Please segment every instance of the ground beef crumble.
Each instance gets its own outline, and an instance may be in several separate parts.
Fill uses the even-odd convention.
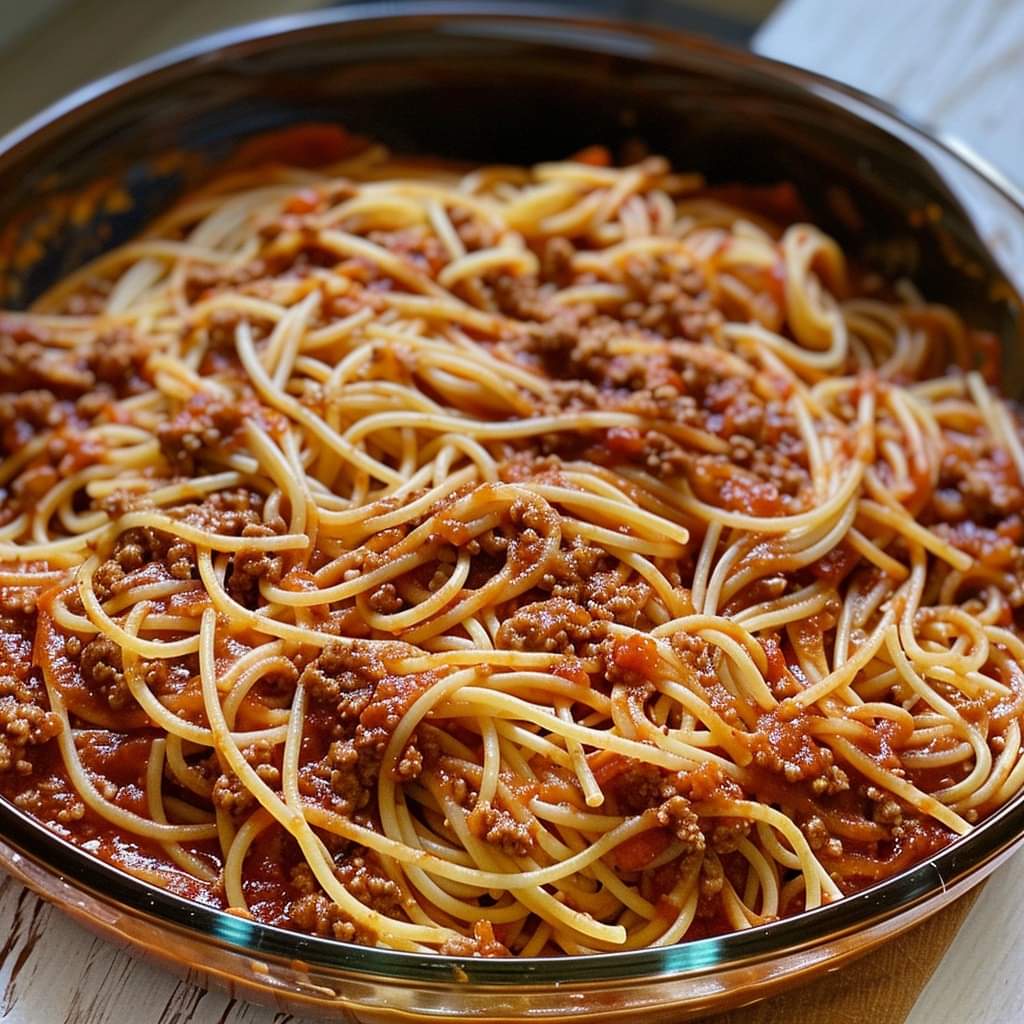
[[[582,654],[599,632],[587,610],[561,596],[523,606],[503,621],[497,635],[497,642],[500,647],[515,650]]]
[[[306,768],[305,784],[308,795],[324,794],[316,785],[317,780],[327,785],[333,810],[344,815],[356,815],[369,807],[377,782],[386,746],[404,711],[430,680],[415,676],[390,675],[384,658],[405,653],[401,645],[376,644],[357,640],[331,642],[303,670],[300,679],[314,705],[333,714],[333,739],[323,757]],[[399,756],[393,771],[397,780],[410,781],[420,774],[429,745],[415,732]]]
[[[508,811],[502,808],[497,808],[486,802],[478,802],[466,820],[471,832],[478,837],[495,846],[508,856],[526,857],[534,847],[534,838],[528,825],[519,821]]]
[[[285,570],[285,559],[283,555],[267,551],[256,550],[248,551],[243,550],[234,555],[226,585],[229,594],[245,607],[254,608],[258,602],[260,581],[264,580],[275,585],[280,582]],[[266,537],[285,532],[286,525],[279,516],[275,522],[266,525],[259,523],[247,523],[241,530],[241,537]]]
[[[370,929],[356,924],[342,909],[324,894],[308,866],[302,862],[291,870],[291,887],[300,894],[287,905],[286,914],[290,924],[299,930],[344,941],[373,946],[378,936]],[[369,909],[385,916],[400,919],[404,917],[404,896],[399,886],[392,880],[386,877],[364,851],[354,850],[343,857],[334,869],[335,877],[357,900]]]
[[[293,927],[300,931],[324,937],[330,937],[341,941],[372,945],[376,943],[376,935],[368,930],[359,928],[339,906],[322,894],[309,894],[292,901],[287,907],[287,916]]]
[[[164,456],[175,471],[192,475],[203,451],[208,449],[221,450],[227,449],[238,443],[246,417],[258,415],[259,407],[252,400],[246,401],[233,398],[222,399],[199,391],[178,415],[158,428],[157,434]]]
[[[11,455],[18,451],[41,431],[58,429],[71,413],[71,403],[61,403],[51,391],[37,389],[20,393],[0,395],[0,455]]]
[[[14,772],[20,775],[28,775],[33,771],[32,751],[57,736],[61,730],[61,720],[44,706],[45,696],[40,687],[4,674],[0,678],[0,767],[0,773]]]
[[[366,706],[376,686],[387,674],[387,668],[381,656],[380,646],[356,640],[352,642],[335,641],[327,644],[316,658],[305,667],[300,678],[311,700],[327,704],[338,704],[337,713],[341,719],[355,719]]]
[[[493,926],[489,921],[481,920],[474,923],[472,936],[460,936],[449,939],[439,949],[440,954],[455,957],[497,957],[510,955],[510,950],[495,938]]]
[[[705,838],[698,815],[693,810],[689,800],[682,796],[676,795],[668,798],[657,810],[656,816],[660,825],[670,828],[676,837],[683,845],[683,855],[704,853],[705,845]]]
[[[212,800],[214,807],[228,815],[237,822],[245,819],[257,806],[256,798],[233,771],[226,770],[217,777],[213,787]],[[280,788],[281,778],[279,762],[280,750],[264,739],[242,749],[242,755],[263,782],[274,791]]]
[[[121,648],[113,640],[101,636],[91,641],[80,650],[79,670],[83,682],[115,711],[125,708],[132,699],[124,678]]]
[[[80,343],[68,348],[53,343],[55,339],[45,331],[26,324],[3,322],[0,326],[0,379],[9,393],[42,390],[57,398],[74,400],[91,393],[110,399],[126,397],[144,390],[147,385],[145,366],[150,350],[149,345],[125,327],[117,327],[101,333],[86,343]]]

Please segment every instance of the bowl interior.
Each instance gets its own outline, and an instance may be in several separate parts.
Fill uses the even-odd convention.
[[[637,139],[684,170],[700,170],[711,182],[794,183],[814,220],[838,237],[857,261],[891,275],[911,277],[926,295],[957,307],[976,326],[997,332],[1006,342],[1008,379],[1016,390],[1024,380],[1019,355],[1019,304],[957,185],[930,157],[928,140],[876,108],[867,109],[856,96],[800,72],[693,39],[578,20],[462,15],[374,18],[352,9],[295,23],[291,31],[266,35],[243,30],[179,51],[178,58],[109,79],[106,90],[56,116],[38,118],[31,132],[0,144],[0,304],[18,309],[86,260],[136,234],[152,217],[251,136],[298,122],[330,122],[381,141],[397,151],[485,162],[526,162],[559,158],[596,141],[617,150]],[[904,130],[905,139],[890,134],[887,118]]]

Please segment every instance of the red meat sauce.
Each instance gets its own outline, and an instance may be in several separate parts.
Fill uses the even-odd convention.
[[[56,743],[52,741],[33,757],[33,774],[26,776],[11,772],[0,774],[0,793],[13,804],[95,856],[148,881],[156,881],[174,893],[212,905],[218,904],[209,886],[179,869],[157,843],[122,832],[83,804],[69,778]],[[98,730],[80,732],[75,743],[83,766],[94,781],[102,780],[117,789],[111,801],[126,810],[148,818],[145,793],[145,775],[151,742],[159,734],[154,730],[142,730],[132,734]],[[218,865],[219,852],[212,843],[199,843],[186,846],[213,867]]]
[[[581,457],[601,467],[639,467],[674,483],[683,477],[701,501],[763,517],[789,514],[806,507],[809,472],[799,430],[787,410],[790,385],[763,369],[740,374],[712,344],[730,300],[717,290],[723,266],[764,301],[750,315],[781,330],[786,283],[781,255],[769,268],[728,265],[730,241],[725,238],[705,269],[671,262],[628,267],[623,285],[630,299],[614,317],[587,306],[565,311],[546,306],[543,287],[573,285],[571,240],[537,242],[541,273],[531,282],[498,272],[480,283],[488,306],[521,322],[497,338],[476,338],[505,358],[546,373],[555,394],[554,406],[533,412],[616,411],[637,414],[646,426],[551,435],[502,466],[502,479],[557,479],[559,462]],[[808,831],[842,841],[842,853],[816,850],[843,888],[851,891],[921,859],[953,838],[941,827],[908,815],[897,835],[890,809],[858,772],[835,764],[814,715],[778,710],[756,716],[746,740],[752,758],[742,788],[709,765],[675,779],[619,755],[592,754],[590,764],[612,807],[627,813],[653,813],[671,792],[695,803],[730,798],[756,799],[785,809]],[[590,586],[601,575],[580,559],[557,566],[551,591],[531,593],[502,620],[521,619],[507,646],[527,650],[537,639],[566,654],[555,672],[574,683],[610,690],[612,673],[639,702],[660,661],[653,641],[637,634],[606,649],[606,679],[587,674],[583,661],[601,641],[599,616],[643,628],[646,593],[606,595],[621,585]],[[364,796],[369,784],[344,789],[332,777],[353,750],[369,774],[379,766],[382,744],[433,676],[399,676],[351,665],[345,693],[310,698],[300,762],[302,796],[333,806]],[[990,568],[1016,572],[1022,535],[1019,492],[1006,459],[950,432],[938,496],[912,459],[910,493],[899,498],[927,523],[949,523],[948,540]],[[87,771],[113,785],[115,802],[145,816],[144,772],[154,732],[139,708],[87,679],[61,637],[42,623],[35,647],[81,732],[80,755]],[[345,259],[319,249],[307,219],[339,198],[320,187],[296,191],[279,219],[260,231],[267,243],[258,260],[229,280],[201,267],[191,268],[185,289],[190,302],[227,287],[258,290],[268,278],[329,264],[353,283],[347,293],[324,300],[327,319],[385,307],[380,295],[399,286],[365,260]],[[33,753],[31,773],[0,773],[0,791],[93,852],[130,870],[159,870],[171,886],[194,886],[198,898],[220,903],[223,894],[184,876],[157,846],[119,834],[85,807],[79,812],[52,739]],[[56,449],[29,465],[23,496],[103,455],[74,439],[83,426],[126,415],[107,399],[84,412],[69,401],[85,387],[106,381],[110,395],[130,394],[144,379],[144,349],[127,339],[122,359],[102,360],[92,352],[75,380],[50,379],[25,359],[15,360],[16,380],[53,388],[62,421]],[[230,451],[243,444],[246,417],[275,437],[282,420],[247,393],[236,403],[200,394],[158,433],[169,466],[187,474],[202,447]],[[290,925],[289,903],[306,888],[292,876],[302,860],[294,842],[274,827],[256,839],[246,863],[246,887],[255,917]],[[333,126],[311,125],[269,135],[238,154],[239,167],[268,160],[315,167],[360,152],[367,142]],[[694,196],[739,206],[778,227],[806,219],[808,213],[792,185],[700,187]],[[498,531],[476,541],[461,518],[436,515],[436,537],[450,546],[484,543],[485,554],[474,553],[469,588],[494,575],[506,561],[486,548],[510,540]],[[45,707],[38,667],[32,665],[32,630],[0,626],[0,674],[23,680]],[[190,720],[204,722],[196,665],[184,662],[151,684],[167,707]],[[673,841],[675,822],[645,831],[615,852],[616,867],[626,874],[644,873]],[[768,685],[781,701],[807,683],[786,640],[763,640]],[[538,783],[513,786],[520,797],[582,805],[574,776],[535,757]],[[369,233],[369,237],[428,275],[442,264],[436,247],[415,232]],[[52,403],[35,400],[0,412],[5,447],[13,451],[40,429]],[[204,373],[237,370],[234,340],[237,317],[212,318]],[[895,724],[879,719],[857,743],[882,768],[896,767],[900,740]],[[239,728],[257,728],[267,706],[284,707],[294,680],[284,680],[279,692],[261,682],[239,708]],[[845,542],[801,573],[840,587],[860,558]],[[743,857],[728,849],[728,818],[701,822],[728,878],[740,887]],[[690,938],[730,931],[709,879]],[[681,869],[668,863],[641,880],[666,917],[678,912],[668,897]],[[715,710],[738,721],[736,701],[722,685],[697,672]],[[957,782],[963,768],[907,772],[908,779],[926,790]],[[330,623],[349,637],[370,635],[356,608],[331,611]],[[383,346],[374,358],[388,379],[413,380],[400,355]],[[0,333],[23,345],[46,346],[46,333],[3,321]],[[799,642],[812,648],[829,629],[829,612],[803,623]],[[772,580],[761,580],[733,599],[739,608],[774,596]],[[316,585],[309,571],[285,568],[277,586],[299,590]],[[246,648],[222,637],[216,654],[221,672]],[[607,149],[590,146],[574,158],[597,167],[612,164]],[[659,567],[682,588],[692,567],[685,558]],[[963,710],[998,722],[1016,712],[1010,705]],[[457,222],[452,221],[470,250],[482,226]],[[455,738],[479,754],[479,735],[455,727]],[[374,539],[376,556],[403,538],[397,531]],[[995,338],[971,335],[990,364]],[[191,847],[218,867],[217,843]],[[648,345],[636,355],[615,347],[624,337]],[[196,799],[165,778],[165,792],[191,803]],[[749,557],[770,560],[779,554],[768,541]],[[432,756],[419,736],[411,746],[423,762]],[[372,800],[355,811],[372,827]],[[251,327],[259,340],[270,328],[256,317]],[[433,567],[423,566],[416,581],[426,586]],[[876,386],[873,374],[863,374],[863,388]],[[0,365],[13,354],[0,344]],[[316,407],[315,388],[302,400]]]
[[[173,893],[212,907],[227,907],[220,882],[206,883],[181,870],[158,843],[120,830],[86,808],[68,821],[68,809],[80,804],[55,744],[51,744],[31,777],[0,775],[0,792],[7,799],[89,853],[148,883],[155,883]],[[277,829],[268,829],[253,843],[245,863],[244,886],[252,917],[265,923],[291,927],[288,906],[303,893],[291,883],[293,870],[304,861],[297,843]],[[108,781],[117,787],[112,803],[146,818],[145,777],[151,742],[158,734],[151,729],[132,734],[104,732],[86,733],[77,747],[83,766],[93,779]],[[224,862],[219,844],[212,840],[180,844],[218,873]],[[164,780],[164,791],[188,802],[189,794]]]
[[[791,780],[770,765],[748,764],[743,787],[727,779],[713,763],[673,777],[622,755],[599,752],[589,758],[595,778],[605,791],[611,813],[651,813],[667,792],[666,785],[695,805],[729,798],[753,799],[782,809],[799,822],[822,821],[830,838],[839,838],[843,852],[815,851],[844,892],[852,892],[903,870],[947,845],[954,837],[940,825],[908,815],[898,832],[873,820],[870,811],[880,801],[866,795],[870,784],[847,767],[849,786],[836,793],[814,793],[811,782],[827,766],[809,714],[785,715],[777,711],[761,715],[750,741],[751,753],[767,750],[801,769],[800,778]],[[158,844],[122,833],[82,805],[65,772],[55,741],[50,741],[34,759],[32,774],[0,773],[0,794],[89,852],[130,873],[210,906],[225,906],[221,885],[199,882],[177,868]],[[116,728],[91,729],[73,713],[73,725],[79,729],[76,746],[84,768],[118,806],[146,817],[145,776],[151,741],[158,736],[137,710],[120,713]],[[252,916],[259,920],[294,928],[296,902],[310,896],[298,844],[275,826],[262,832],[245,861],[244,885]],[[634,878],[667,919],[680,912],[670,896],[684,866],[675,862],[648,870],[674,838],[670,828],[658,826],[615,851],[615,867],[628,878]],[[384,739],[436,675],[394,676],[384,673],[359,715],[359,727]],[[331,708],[313,702],[307,715],[299,767],[303,798],[330,801],[329,793],[313,771],[335,742],[337,719]],[[76,700],[85,715],[95,714],[97,708],[83,696],[83,683],[57,648],[62,639],[48,628],[44,602],[39,645],[52,679],[70,705]],[[517,787],[518,797],[582,806],[578,786],[569,772],[535,757],[531,763],[539,783]],[[648,638],[633,637],[614,644],[613,662],[619,670],[649,679],[657,670],[657,650]],[[723,912],[715,878],[702,876],[700,908],[688,938],[718,935],[732,930]],[[746,860],[726,843],[716,852],[725,878],[742,889]],[[7,666],[30,678],[36,672],[26,645],[5,647]],[[218,872],[222,859],[217,842],[188,843],[186,847]],[[877,746],[866,751],[882,764],[892,760],[885,728],[879,728]],[[706,836],[731,827],[731,819],[710,817],[700,822]],[[776,644],[768,657],[777,675],[788,670],[785,652]],[[163,793],[194,804],[197,799],[165,777]],[[217,653],[225,665],[244,649],[226,644]],[[475,749],[480,737],[464,730],[456,737]],[[567,657],[565,667],[570,676],[582,671],[577,660]],[[374,828],[372,802],[359,821]],[[799,913],[803,901],[798,897],[782,914]],[[938,784],[944,780],[911,777],[916,784]],[[372,872],[375,859],[364,853]]]
[[[840,840],[843,852],[816,851],[843,891],[851,892],[898,872],[945,846],[953,838],[944,828],[926,820],[909,819],[897,834],[872,820],[872,807],[880,801],[865,796],[869,783],[847,768],[850,786],[836,795],[808,793],[808,786],[826,767],[813,715],[772,713],[760,716],[750,742],[752,754],[770,753],[798,770],[792,782],[774,766],[751,765],[743,791],[726,788],[715,774],[686,780],[688,797],[696,802],[720,796],[754,799],[783,808],[798,822],[822,821],[829,836]],[[87,809],[72,813],[76,799],[51,742],[29,776],[10,775],[0,778],[0,792],[91,852],[131,872],[150,878],[155,871],[171,890],[217,905],[223,903],[219,888],[196,882],[176,868],[157,845],[120,834]],[[125,709],[112,716],[86,684],[63,648],[65,641],[47,626],[52,592],[40,598],[41,621],[36,648],[80,725],[110,723],[113,732],[98,742],[99,733],[84,732],[79,753],[88,772],[117,786],[113,801],[136,813],[146,814],[143,781],[152,733],[139,710]],[[291,926],[288,907],[304,892],[289,879],[303,861],[294,842],[273,828],[257,841],[246,865],[246,891],[252,895],[254,916]],[[359,719],[370,733],[397,721],[431,677],[384,677]],[[613,801],[632,814],[645,808],[631,805],[639,766],[627,758],[597,759],[594,773]],[[613,645],[610,665],[630,678],[653,679],[659,662],[653,640],[635,635]],[[671,831],[657,827],[615,853],[618,870],[643,873],[669,845]],[[307,720],[302,757],[303,769],[323,758],[332,741],[333,715],[313,707]],[[768,682],[778,693],[800,673],[789,645],[770,637],[764,641]],[[32,677],[30,631],[20,628],[3,644],[4,670],[22,677]],[[667,896],[678,877],[678,864],[654,869],[642,881],[667,918],[679,911]],[[893,768],[897,727],[884,719],[873,727],[873,740],[862,746],[882,767]],[[574,781],[549,769],[535,792],[545,800],[580,804]],[[719,903],[708,897],[689,937],[729,931]],[[949,785],[962,777],[962,771],[909,772],[910,781],[926,790]],[[171,698],[180,697],[179,711],[202,708],[194,672]],[[577,658],[567,656],[557,671],[575,682],[592,682]],[[217,650],[218,668],[224,669],[246,648],[223,638]],[[729,851],[718,854],[727,878],[743,869],[743,858]],[[220,855],[215,843],[200,843],[189,848],[218,868]],[[733,699],[719,686],[708,695],[719,711],[728,709]],[[1012,708],[977,708],[977,714],[1012,714]],[[475,750],[479,739],[466,731],[457,737]],[[827,627],[822,622],[806,624],[810,635]],[[519,795],[528,800],[535,791],[529,786]],[[192,798],[171,788],[166,790],[187,801]],[[784,913],[799,912],[798,901]],[[309,583],[296,576],[293,586]],[[317,791],[303,788],[307,798]],[[248,701],[239,719],[244,723]]]
[[[946,827],[896,802],[850,765],[840,765],[823,739],[822,718],[784,702],[769,712],[759,712],[753,729],[743,734],[753,760],[744,767],[745,781],[741,787],[707,764],[703,776],[687,779],[688,795],[694,802],[733,798],[751,800],[779,808],[803,826],[814,848],[816,821],[822,823],[826,837],[839,840],[841,848],[832,849],[824,842],[815,851],[846,893],[898,873],[948,845],[957,837]],[[956,765],[938,769],[902,768],[898,755],[903,738],[896,722],[881,718],[860,734],[856,745],[882,769],[902,771],[908,782],[926,793],[955,784],[967,775],[968,766]],[[658,659],[655,645],[648,637],[632,636],[615,644],[614,665],[643,677],[653,678]],[[788,662],[793,653],[772,636],[763,641],[767,664],[766,680],[774,687],[800,670]],[[630,760],[622,757],[597,755],[593,768],[596,779],[614,797],[622,779],[629,781]],[[654,860],[667,844],[667,834],[655,831],[622,852],[621,869],[628,870],[638,863]],[[735,699],[717,684],[707,696],[720,713],[736,707]],[[956,744],[955,738],[942,737],[926,749],[937,752]],[[978,707],[974,712],[979,718],[993,709]],[[991,807],[978,808],[979,819],[992,811]]]
[[[162,736],[137,706],[112,713],[90,690],[73,659],[65,652],[66,637],[54,629],[48,614],[56,589],[40,597],[35,642],[37,665],[33,662],[31,638],[23,635],[34,614],[28,614],[17,637],[5,633],[0,651],[0,674],[11,674],[33,685],[36,699],[43,708],[48,704],[40,677],[43,671],[68,706],[79,762],[108,802],[147,819],[146,774],[153,740]],[[67,772],[56,739],[33,750],[31,772],[0,771],[0,795],[82,849],[143,880],[200,903],[225,908],[223,885],[198,880],[178,867],[159,843],[116,828],[82,802]],[[275,826],[264,831],[254,842],[245,863],[244,885],[252,916],[263,922],[298,928],[291,909],[310,894],[310,876],[297,842]],[[437,675],[385,676],[359,718],[372,737],[386,737],[408,707]],[[299,778],[305,780],[331,744],[337,722],[334,715],[315,705],[305,719]],[[224,864],[217,840],[180,844],[218,873]],[[164,772],[162,794],[207,811],[211,809]],[[248,648],[229,638],[218,642],[217,669],[222,670]],[[363,880],[376,877],[376,860],[368,851],[356,851]],[[192,677],[182,692],[198,691],[198,679]],[[334,843],[344,866],[347,844]],[[315,789],[303,785],[305,799],[316,796]],[[360,822],[374,828],[373,815]],[[244,729],[244,704],[238,722]]]

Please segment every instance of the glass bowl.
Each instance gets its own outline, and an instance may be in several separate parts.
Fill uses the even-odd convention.
[[[568,12],[524,5],[390,4],[284,18],[215,35],[82,89],[0,140],[0,306],[19,307],[92,256],[124,241],[249,137],[298,122],[334,122],[383,141],[396,150],[484,161],[525,162],[562,156],[597,141],[615,148],[634,138],[713,181],[794,182],[813,216],[865,265],[912,278],[924,292],[960,309],[971,323],[995,331],[1003,341],[1005,388],[1015,396],[1024,393],[1019,293],[1024,275],[1024,205],[1014,190],[974,156],[917,128],[875,100],[813,74],[666,30],[585,19]],[[1024,799],[1017,798],[932,859],[863,892],[793,918],[734,934],[654,950],[543,959],[458,959],[358,947],[266,926],[181,899],[118,871],[59,838],[13,806],[0,800],[0,863],[17,878],[87,926],[204,983],[293,1012],[345,1020],[614,1020],[643,1012],[647,1021],[672,1021],[757,1000],[865,952],[939,910],[990,873],[1024,839]]]

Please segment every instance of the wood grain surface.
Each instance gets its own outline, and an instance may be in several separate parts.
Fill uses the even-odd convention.
[[[0,1019],[11,1024],[287,1024],[309,1024],[313,1022],[237,1000],[220,991],[208,991],[109,944],[73,922],[9,878],[0,875],[0,934],[6,938],[0,950]],[[760,1004],[704,1019],[710,1024],[901,1024],[976,898],[976,891],[905,935],[836,972]],[[1006,1024],[1022,1018],[1015,1015],[951,1017],[940,1015],[930,1021],[956,1020],[968,1024]],[[1005,894],[1012,876],[999,874],[989,891]]]
[[[837,971],[828,973],[806,985],[751,1007],[705,1018],[702,1024],[868,1024],[903,1024],[921,991],[979,895],[975,889],[951,907],[920,925],[911,932]]]
[[[7,876],[0,876],[0,934],[6,938],[0,950],[0,1019],[11,1024],[239,1024],[313,1024],[308,1020],[236,1000],[219,991],[209,991],[132,955],[85,930]],[[975,897],[974,892],[904,936],[839,971],[755,1006],[705,1019],[707,1024],[897,1024],[903,1023],[919,991],[959,927]]]
[[[1024,185],[1024,4],[1019,0],[787,0],[755,35],[754,49],[766,55],[814,70],[883,98],[915,118],[965,142],[1020,185]]]

